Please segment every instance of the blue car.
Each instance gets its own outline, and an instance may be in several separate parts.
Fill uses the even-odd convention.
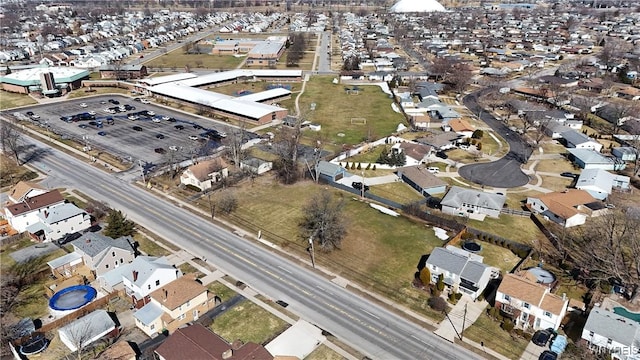
[[[106,136],[106,132],[105,131],[101,131],[97,133],[99,136]]]

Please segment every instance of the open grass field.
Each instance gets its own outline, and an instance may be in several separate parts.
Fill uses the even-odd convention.
[[[300,237],[297,225],[302,215],[302,209],[314,195],[322,191],[330,191],[337,198],[343,197],[346,202],[344,210],[348,231],[340,249],[329,253],[316,252],[316,261],[335,272],[396,300],[408,303],[407,295],[419,296],[411,291],[410,284],[420,257],[442,243],[426,225],[403,217],[396,218],[380,213],[351,195],[320,185],[304,182],[289,186],[271,182],[266,178],[258,178],[254,185],[236,189],[236,196],[238,200],[238,209],[229,219],[256,232],[262,228],[263,238],[285,247],[302,258],[307,259],[306,244]],[[423,306],[424,299],[414,299],[418,306]]]
[[[386,148],[389,152],[392,146],[384,145],[380,145],[382,146],[371,147],[364,151],[360,153],[343,160],[349,162],[362,162],[366,163],[375,162],[379,159],[380,155],[384,150]]]
[[[223,55],[199,54],[185,54],[183,48],[179,48],[171,52],[144,63],[147,67],[156,68],[178,68],[182,69],[187,66],[192,69],[201,68],[230,70],[236,68],[244,61],[245,57],[239,57]]]
[[[424,200],[424,196],[408,185],[403,182],[395,182],[372,186],[370,187],[370,193],[402,204],[407,204],[418,201]]]
[[[252,342],[262,344],[271,339],[286,329],[289,325],[252,302],[245,301],[235,306],[216,318],[214,322],[210,325],[211,330],[222,337],[230,343],[239,339],[245,343]]]
[[[545,176],[541,176],[542,180],[541,186],[548,189],[555,191],[560,191],[564,190],[569,187],[572,183],[574,179],[563,177]]]
[[[0,90],[0,110],[4,110],[16,107],[31,105],[38,103],[34,99],[25,94],[20,94],[8,92],[9,91]]]
[[[329,76],[318,76],[310,79],[300,100],[300,106],[311,121],[323,125],[320,133],[332,142],[339,144],[356,144],[362,142],[366,137],[379,138],[393,133],[399,123],[405,122],[402,116],[391,109],[392,100],[376,86],[360,86],[361,90],[358,95],[347,95],[344,90],[345,85],[332,83],[333,77]],[[366,124],[356,123],[352,124],[352,118],[366,118]],[[315,111],[309,111],[311,103],[316,103]]]
[[[485,347],[492,349],[505,356],[510,359],[519,359],[521,355],[524,351],[529,341],[522,338],[515,338],[501,328],[499,322],[492,320],[486,313],[482,313],[474,324],[464,331],[464,336],[469,339],[478,343],[483,342]]]

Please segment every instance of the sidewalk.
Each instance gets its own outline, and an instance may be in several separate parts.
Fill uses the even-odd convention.
[[[463,295],[456,305],[449,312],[448,319],[443,320],[438,328],[434,333],[439,336],[451,342],[454,342],[460,332],[467,328],[474,323],[484,310],[488,304],[484,301],[474,301],[467,295]]]

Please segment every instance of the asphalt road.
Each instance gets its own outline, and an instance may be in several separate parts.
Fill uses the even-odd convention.
[[[458,173],[464,178],[477,184],[501,188],[512,188],[522,186],[528,183],[530,179],[521,169],[521,165],[527,162],[532,152],[531,147],[525,142],[521,138],[518,134],[513,132],[504,124],[487,111],[484,111],[481,106],[477,103],[477,99],[481,91],[466,95],[463,100],[465,105],[473,114],[480,114],[480,118],[498,134],[506,140],[511,150],[502,158],[496,161],[485,163],[471,164],[463,166],[458,169]]]
[[[315,70],[319,73],[323,73],[323,74],[331,72],[331,58],[330,60],[331,52],[331,31],[325,31],[320,34],[321,37],[319,47],[317,50],[319,61],[317,68]]]
[[[35,139],[25,138],[24,142],[35,144],[32,150],[36,150],[29,164],[49,175],[48,186],[73,187],[90,197],[107,202],[111,207],[122,210],[133,221],[194,254],[204,256],[220,269],[269,297],[290,303],[288,309],[332,334],[372,359],[447,359],[472,360],[480,357],[463,348],[455,346],[421,327],[404,319],[380,306],[345,289],[273,252],[235,235],[174,205],[114,176],[104,173],[82,161],[45,145]]]

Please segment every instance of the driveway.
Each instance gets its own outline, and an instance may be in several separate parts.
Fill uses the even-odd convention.
[[[506,140],[510,147],[510,151],[502,158],[496,161],[487,163],[471,164],[463,166],[458,169],[458,173],[464,178],[477,184],[503,188],[512,188],[522,186],[528,183],[530,179],[521,169],[521,165],[527,162],[532,153],[531,147],[505,125],[494,117],[491,113],[484,111],[482,107],[477,103],[478,96],[482,94],[482,90],[465,96],[463,100],[465,105],[475,114],[480,114],[480,118],[498,134]]]

